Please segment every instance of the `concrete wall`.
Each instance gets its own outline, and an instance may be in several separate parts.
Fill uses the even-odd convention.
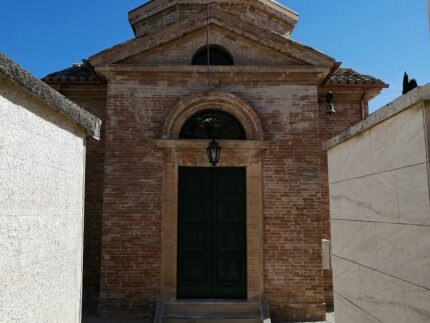
[[[81,300],[83,225],[83,201],[85,146],[85,135],[83,130],[48,106],[5,78],[0,78],[0,273],[0,322],[80,322]]]
[[[342,140],[328,151],[332,246],[336,323],[391,322],[415,322],[430,322],[430,220],[428,134],[426,128],[430,130],[430,105],[422,99],[410,104],[417,91],[400,99],[378,112],[368,120],[363,122],[349,133],[361,127],[367,129],[345,141]],[[384,117],[390,110],[397,109],[400,113],[394,116]],[[422,93],[430,93],[428,86]]]
[[[87,136],[86,149],[85,192],[84,247],[83,282],[83,314],[90,313],[95,314],[99,298],[101,249],[101,236],[103,213],[103,194],[104,172],[104,158],[105,128],[103,122],[101,128],[101,132],[100,141]],[[67,97],[99,118],[105,121],[106,99],[106,89],[105,85],[99,84],[74,84],[54,87]]]

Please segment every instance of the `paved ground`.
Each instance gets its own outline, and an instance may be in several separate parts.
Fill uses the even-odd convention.
[[[333,311],[332,313],[327,313],[326,321],[314,322],[312,323],[335,323],[334,315]]]
[[[144,322],[140,319],[132,320],[134,319],[128,320],[119,319],[111,318],[106,318],[102,319],[94,317],[84,317],[82,321],[84,323],[140,323]],[[327,321],[313,322],[312,323],[335,323],[334,317],[334,313],[328,313],[327,316]],[[309,323],[311,322],[303,322],[305,323]]]

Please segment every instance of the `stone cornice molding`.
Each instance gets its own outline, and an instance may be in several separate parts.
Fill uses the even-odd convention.
[[[267,82],[282,82],[305,83],[320,84],[328,73],[330,69],[322,66],[300,66],[210,66],[209,73],[210,80],[215,82],[218,80],[228,81]],[[153,66],[130,64],[115,64],[96,67],[96,72],[107,80],[112,80],[116,78],[125,79],[136,79],[143,80],[147,79],[154,80],[163,80],[188,81],[192,78],[198,78],[207,79],[208,75],[208,68],[205,66],[181,65]]]
[[[156,146],[163,152],[166,163],[171,163],[183,166],[206,167],[210,167],[206,151],[210,140],[160,140],[153,141]],[[218,140],[222,150],[220,162],[218,166],[225,167],[245,167],[251,164],[261,161],[262,152],[266,150],[270,145],[270,141],[256,140]]]
[[[209,20],[209,26],[235,33],[252,41],[277,51],[283,54],[297,59],[307,64],[311,65],[324,66],[330,68],[336,63],[334,59],[314,49],[299,43],[279,34],[258,27],[240,19],[241,18],[220,9],[211,9],[211,17]],[[205,12],[199,12],[189,17],[181,20],[167,27],[160,31],[156,31],[141,37],[139,37],[101,52],[89,58],[90,65],[97,66],[116,63],[138,54],[159,46],[173,41],[200,29],[206,28],[206,16]]]
[[[210,142],[210,140],[178,139],[154,139],[153,141],[157,147],[163,150],[184,150],[192,151],[204,149],[205,150]],[[217,140],[221,145],[223,150],[246,151],[256,151],[260,152],[266,150],[269,146],[271,142],[264,140]]]

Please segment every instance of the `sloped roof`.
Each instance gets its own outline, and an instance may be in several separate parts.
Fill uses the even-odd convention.
[[[347,85],[369,85],[386,86],[387,84],[381,80],[369,75],[363,74],[357,72],[351,68],[338,68],[334,73],[329,79],[326,84]]]
[[[70,83],[74,82],[79,83],[96,83],[100,82],[99,78],[93,70],[86,62],[78,64],[74,64],[70,67],[63,70],[52,73],[44,77],[41,81],[47,82],[51,82]]]
[[[36,78],[13,61],[0,52],[0,74],[14,83],[18,85],[39,99],[42,100],[58,112],[70,118],[83,128],[88,134],[97,139],[101,138],[100,137],[101,120],[68,99],[56,91],[46,84]]]
[[[90,66],[86,62],[81,64],[75,64],[71,67],[45,76],[42,80],[48,83],[87,83],[100,82],[96,74]],[[372,76],[359,73],[350,68],[338,68],[328,80],[326,84],[329,85],[362,85],[382,87],[388,86],[383,81]]]

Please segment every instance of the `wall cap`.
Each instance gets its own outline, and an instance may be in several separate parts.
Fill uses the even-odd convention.
[[[419,87],[400,97],[371,114],[366,118],[343,131],[334,137],[323,143],[322,147],[324,150],[328,150],[356,136],[377,125],[414,106],[419,102],[430,101],[430,82],[429,84]]]
[[[0,51],[0,75],[3,75],[5,78],[22,87],[36,97],[47,103],[58,112],[72,119],[80,126],[84,129],[86,133],[96,139],[100,139],[101,120],[81,107],[74,103],[46,84],[36,78],[2,53]]]

